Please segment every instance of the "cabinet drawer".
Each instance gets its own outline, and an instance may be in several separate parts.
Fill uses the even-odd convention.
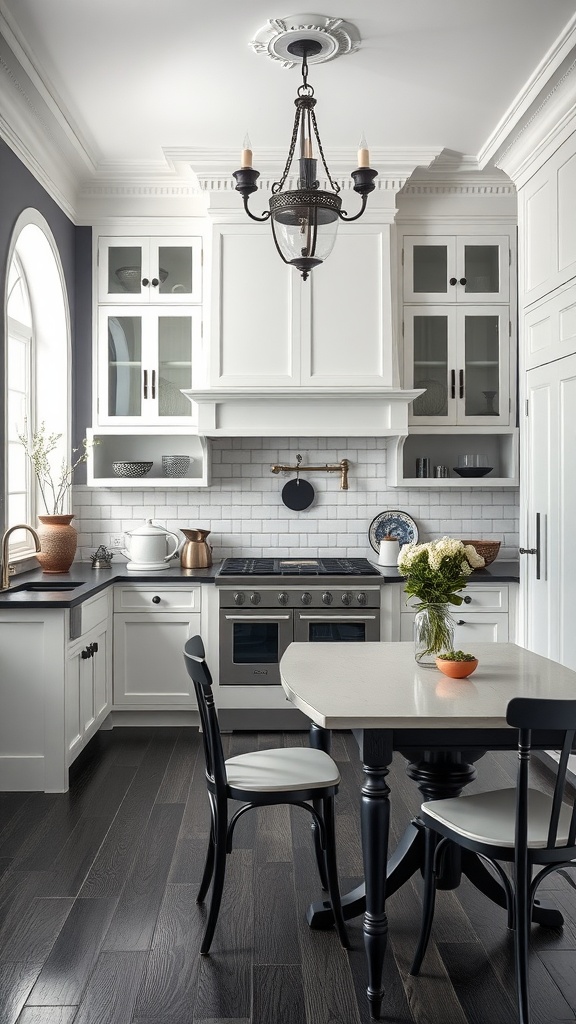
[[[149,585],[145,587],[135,586],[124,586],[115,588],[114,595],[114,612],[147,610],[156,612],[189,611],[199,611],[201,606],[201,586],[187,587],[181,586],[170,588],[165,586],[156,587]]]
[[[473,643],[496,642],[509,642],[509,618],[506,613],[484,614],[469,613],[458,608],[453,615],[456,624],[454,634],[454,648],[473,652]],[[414,615],[410,613],[403,613],[400,617],[400,641],[412,641],[414,637]]]
[[[508,612],[509,606],[509,593],[507,585],[498,584],[492,585],[468,585],[462,593],[463,603],[458,607],[451,605],[449,609],[451,615],[455,618],[460,617],[460,612]],[[413,609],[418,602],[418,598],[410,598],[406,606]]]

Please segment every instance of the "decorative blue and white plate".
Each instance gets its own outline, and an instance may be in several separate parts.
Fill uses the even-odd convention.
[[[368,535],[370,543],[375,552],[379,553],[381,539],[387,535],[396,538],[401,546],[407,543],[418,543],[418,529],[416,523],[407,513],[397,510],[383,511],[375,517],[370,525]]]

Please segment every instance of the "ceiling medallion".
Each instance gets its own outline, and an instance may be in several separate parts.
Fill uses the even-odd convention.
[[[258,32],[250,44],[256,53],[267,55],[273,60],[281,62],[284,68],[291,68],[299,64],[289,46],[304,39],[314,39],[319,45],[318,53],[309,56],[309,63],[323,63],[359,49],[361,44],[360,36],[355,26],[341,19],[310,14],[298,14],[279,19],[271,19]]]

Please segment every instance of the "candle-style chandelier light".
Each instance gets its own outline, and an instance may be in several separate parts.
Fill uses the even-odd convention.
[[[246,214],[255,221],[264,222],[270,219],[276,248],[284,262],[297,268],[305,281],[311,271],[325,260],[334,246],[339,220],[351,222],[359,219],[365,211],[368,196],[375,188],[374,180],[378,172],[369,167],[369,153],[363,137],[358,152],[359,167],[350,173],[354,181],[353,190],[361,196],[361,209],[356,215],[350,217],[342,208],[339,184],[332,178],[326,162],[316,120],[314,90],[308,82],[308,58],[316,56],[321,51],[321,44],[312,37],[296,39],[287,46],[287,52],[302,63],[302,83],[299,87],[295,101],[296,111],[288,156],[280,180],[273,184],[268,211],[257,217],[248,208],[248,197],[259,188],[256,183],[260,173],[252,167],[252,150],[246,137],[242,154],[242,167],[233,173],[236,183],[235,189],[242,195]],[[282,191],[289,175],[296,150],[298,148],[298,167],[297,186],[295,190]],[[318,157],[332,191],[321,190],[317,176]]]

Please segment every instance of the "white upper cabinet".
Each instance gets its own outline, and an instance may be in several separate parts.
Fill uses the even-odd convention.
[[[100,303],[131,304],[151,303],[155,304],[198,303],[202,301],[202,239],[198,237],[117,237],[100,237],[98,248],[98,299]]]
[[[526,184],[519,192],[521,230],[519,240],[520,291],[523,307],[527,306],[561,286],[576,275],[576,133],[573,133],[566,141]]]
[[[191,388],[196,382],[196,373],[202,364],[201,343],[202,331],[201,308],[193,306],[131,308],[124,306],[102,305],[98,312],[98,372],[97,421],[99,425],[149,426],[154,424],[183,425],[192,424],[193,406],[181,393],[181,388]]]
[[[403,242],[403,257],[404,301],[412,303],[425,302],[440,302],[476,304],[486,302],[508,302],[510,297],[510,271],[511,255],[510,238],[506,235],[487,235],[459,236],[422,234],[405,236]]]
[[[377,224],[343,225],[335,247],[325,265],[316,268],[305,283],[292,267],[285,265],[276,252],[269,227],[238,224],[215,226],[210,364],[210,387],[323,387],[391,386],[393,366],[389,256],[389,226]]]
[[[410,422],[414,424],[487,426],[508,425],[511,419],[510,398],[510,326],[508,306],[470,306],[459,308],[429,305],[404,307],[405,386],[426,389],[412,404]]]

